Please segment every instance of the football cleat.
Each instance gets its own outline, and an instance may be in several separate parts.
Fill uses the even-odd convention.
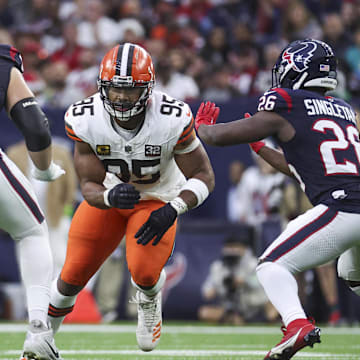
[[[281,341],[281,342],[271,349],[265,357],[264,360],[288,360],[292,358],[294,354],[303,348],[307,346],[313,347],[314,343],[320,343],[320,329],[314,326],[313,322],[306,319],[299,319],[292,321],[287,327],[282,327],[282,329],[284,336]]]
[[[136,333],[137,342],[140,349],[144,351],[151,351],[156,347],[160,340],[162,324],[162,314],[161,295],[161,291],[153,297],[149,297],[140,291],[137,291],[136,296],[130,301],[137,304],[138,318],[138,323]]]
[[[20,359],[23,360],[62,360],[58,350],[56,347],[53,336],[53,332],[51,328],[47,327],[44,323],[39,320],[34,320],[30,322],[29,329],[27,333],[25,341],[22,355]]]

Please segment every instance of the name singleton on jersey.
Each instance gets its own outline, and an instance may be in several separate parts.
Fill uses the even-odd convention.
[[[307,115],[311,116],[322,115],[326,115],[338,117],[346,120],[351,122],[356,125],[356,121],[355,114],[351,108],[346,106],[340,105],[326,100],[320,99],[305,99],[304,104],[307,110]]]

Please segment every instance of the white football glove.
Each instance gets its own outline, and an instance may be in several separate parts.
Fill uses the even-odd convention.
[[[60,166],[56,164],[52,161],[50,164],[49,168],[45,170],[39,170],[38,168],[34,167],[31,174],[35,179],[42,181],[53,181],[55,180],[64,174],[65,174],[65,170],[63,170]]]

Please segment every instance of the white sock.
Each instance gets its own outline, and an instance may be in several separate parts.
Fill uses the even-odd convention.
[[[287,326],[292,321],[298,319],[306,319],[307,317],[301,305],[298,295],[298,288],[296,280],[292,274],[287,269],[282,266],[272,262],[265,262],[257,267],[257,276],[271,302],[275,307],[279,313],[285,326]]]
[[[66,296],[60,293],[57,286],[57,279],[54,279],[51,285],[51,292],[50,305],[56,307],[54,308],[60,309],[72,307],[75,303],[77,295],[73,296]],[[55,335],[63,321],[66,315],[62,316],[56,316],[58,317],[49,316],[48,318],[51,324],[51,326],[53,330],[54,335]]]
[[[47,226],[44,221],[40,226],[36,227],[30,234],[16,241],[16,249],[22,280],[25,288],[27,303],[29,322],[36,319],[40,320],[46,324],[50,295],[50,288],[53,266],[52,257],[48,240]]]

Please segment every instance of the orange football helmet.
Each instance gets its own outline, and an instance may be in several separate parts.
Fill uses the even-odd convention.
[[[109,115],[123,121],[127,121],[132,117],[144,111],[151,95],[155,80],[155,76],[153,63],[151,57],[147,51],[138,45],[130,43],[124,43],[113,48],[105,55],[101,63],[99,75],[97,83],[99,92],[105,108]],[[144,89],[138,99],[135,103],[124,103],[111,101],[109,97],[109,89],[112,87],[119,88],[142,88]]]

